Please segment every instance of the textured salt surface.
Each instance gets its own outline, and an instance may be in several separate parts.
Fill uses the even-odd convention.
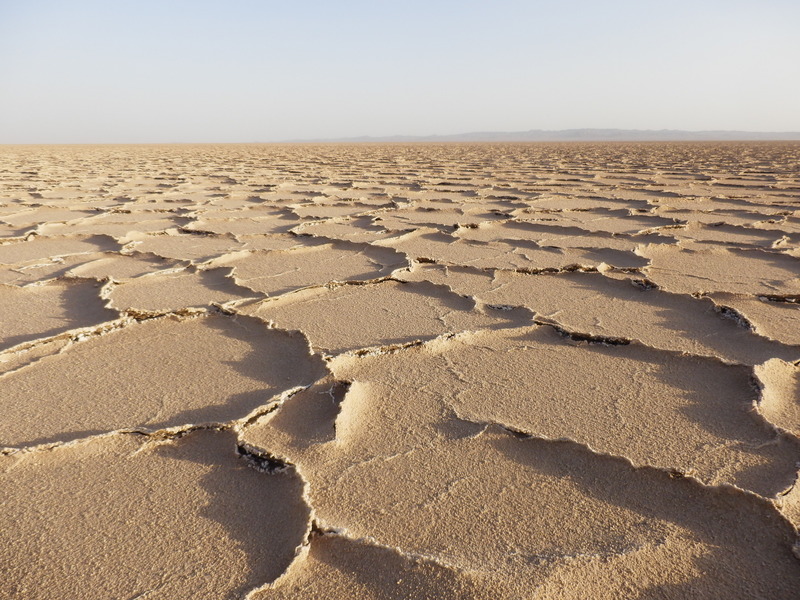
[[[2,531],[0,598],[546,598],[796,598],[800,583],[800,484],[800,171],[800,144],[532,144],[308,146],[8,147],[0,148],[0,524]]]

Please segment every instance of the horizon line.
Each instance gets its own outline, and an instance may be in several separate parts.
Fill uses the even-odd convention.
[[[189,145],[222,144],[241,145],[254,144],[283,144],[400,143],[416,143],[479,142],[492,143],[525,142],[668,142],[690,141],[705,142],[784,141],[800,141],[800,131],[709,130],[653,129],[587,128],[572,128],[568,129],[535,129],[515,131],[474,131],[451,134],[408,135],[404,134],[298,138],[264,141],[156,141],[134,142],[119,141],[109,142],[0,142],[0,146],[119,145]]]

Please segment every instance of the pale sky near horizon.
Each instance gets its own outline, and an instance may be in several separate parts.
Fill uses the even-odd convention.
[[[0,0],[0,143],[263,142],[296,139],[579,128],[800,131],[800,0],[674,0],[670,3],[642,0],[583,0],[405,1],[143,0],[123,2],[104,0]]]

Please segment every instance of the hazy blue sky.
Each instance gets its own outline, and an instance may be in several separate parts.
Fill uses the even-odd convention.
[[[271,141],[284,139],[397,134],[413,135],[570,128],[717,129],[800,131],[800,0],[606,0],[383,1],[239,0],[0,0],[0,143]]]

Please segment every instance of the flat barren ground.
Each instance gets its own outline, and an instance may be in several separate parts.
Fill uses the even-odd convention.
[[[800,441],[800,143],[697,144],[587,144],[1,147],[0,156],[0,599],[30,599],[515,598],[524,599],[797,598],[800,588],[800,485],[796,485]]]

